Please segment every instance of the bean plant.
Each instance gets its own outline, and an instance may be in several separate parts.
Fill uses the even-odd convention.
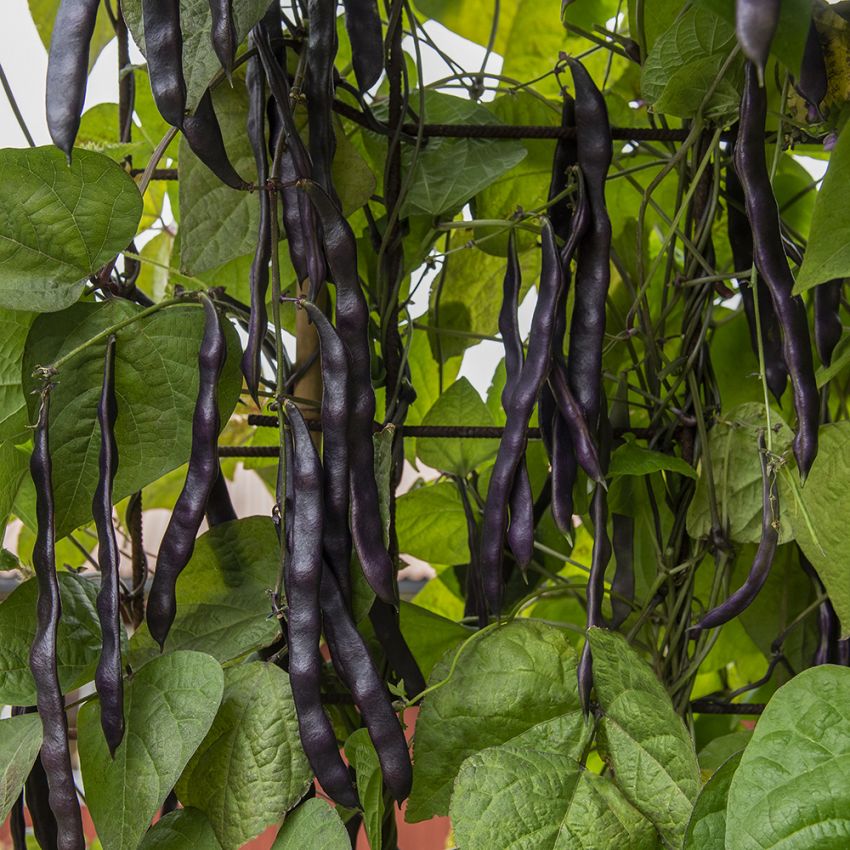
[[[413,847],[408,825],[437,818],[458,850],[617,848],[632,850],[821,850],[850,847],[850,533],[849,304],[850,12],[818,0],[379,0],[29,0],[30,13],[47,50],[46,119],[53,145],[35,146],[5,72],[0,75],[23,145],[0,150],[0,513],[7,520],[0,630],[0,801],[14,848],[235,850],[257,839],[274,850]],[[89,69],[117,41],[117,101],[84,108]],[[248,517],[231,496],[235,476],[263,492],[272,510]],[[428,562],[433,578],[413,585],[399,573],[412,560]],[[169,511],[161,541],[148,535],[153,508]]]

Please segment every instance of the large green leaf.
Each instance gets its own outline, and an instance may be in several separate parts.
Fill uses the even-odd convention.
[[[60,4],[60,0],[28,0],[29,9],[32,19],[45,50],[49,50],[56,15]],[[115,31],[107,13],[107,8],[104,4],[98,7],[95,29],[89,47],[88,69],[91,71],[105,46],[115,37]]]
[[[652,450],[637,444],[634,440],[627,437],[627,441],[613,452],[608,472],[609,476],[621,476],[625,475],[644,476],[660,471],[671,471],[692,478],[697,478],[696,471],[684,459]]]
[[[211,825],[203,813],[193,808],[182,808],[171,812],[161,818],[148,830],[137,850],[221,850]]]
[[[413,653],[424,676],[429,677],[434,666],[446,652],[456,647],[471,634],[468,630],[454,621],[438,615],[416,604],[402,601],[399,609],[400,627],[405,640]]]
[[[99,701],[93,700],[83,705],[78,717],[79,751],[88,807],[104,850],[135,850],[154,816],[177,781],[182,770],[209,730],[217,711],[223,692],[223,673],[217,662],[210,656],[194,652],[175,652],[159,657],[143,667],[125,684],[124,699],[125,734],[122,742],[111,757],[101,730]]]
[[[274,586],[279,566],[279,548],[271,518],[254,516],[216,526],[198,538],[192,557],[179,578],[176,588],[177,613],[165,644],[165,652],[181,649],[205,652],[223,663],[270,644],[281,635],[278,620],[267,617],[271,610],[268,589]],[[129,646],[129,661],[134,668],[161,653],[145,623],[134,633]]]
[[[21,363],[29,327],[37,314],[7,310],[0,310],[0,439],[13,439],[17,442],[22,442],[21,435],[25,433],[28,439],[26,405],[21,384]]]
[[[417,441],[416,451],[420,460],[428,466],[464,477],[488,460],[492,459],[498,450],[499,441],[494,439],[432,438],[419,437]],[[448,387],[424,416],[421,424],[428,426],[492,426],[496,424],[489,409],[467,378],[463,377]]]
[[[743,755],[743,751],[739,751],[724,762],[715,772],[701,790],[693,809],[684,838],[683,850],[725,850],[727,798],[732,780]]]
[[[191,305],[166,308],[117,332],[115,379],[118,413],[115,431],[120,460],[113,493],[117,502],[188,460],[191,442],[191,426],[198,385],[197,354],[204,331],[203,311]],[[91,518],[91,500],[98,480],[99,428],[96,417],[103,372],[105,340],[82,351],[61,370],[51,394],[50,433],[56,513],[56,533],[60,538]],[[138,313],[141,308],[119,298],[99,303],[80,303],[59,314],[40,316],[31,327],[24,355],[23,378],[33,421],[38,398],[29,393],[38,386],[31,374],[36,366],[48,364],[117,322]],[[222,423],[226,422],[235,406],[241,386],[239,339],[230,322],[224,322],[228,343],[228,358],[218,387]]]
[[[850,486],[850,422],[844,421],[824,426],[820,429],[818,455],[803,488],[803,503],[809,521],[796,503],[787,505],[786,510],[791,519],[798,543],[822,580],[841,623],[842,638],[850,636],[850,527],[842,510],[837,509],[836,499],[841,494],[847,493]]]
[[[450,482],[440,482],[421,486],[411,490],[399,497],[396,503],[396,528],[400,551],[434,564],[463,564],[469,561],[469,554],[466,519],[463,506],[456,486]]]
[[[380,765],[376,751],[368,732],[364,727],[352,733],[345,742],[345,755],[350,765],[355,769],[358,794],[363,810],[363,821],[369,843],[370,850],[382,850],[382,823],[384,815],[384,802],[382,776]]]
[[[212,48],[210,7],[207,0],[180,0],[180,19],[183,38],[183,67],[187,90],[187,106],[191,109],[197,104],[215,74],[220,71],[220,64]],[[268,6],[267,0],[244,0],[233,4],[233,17],[238,42],[242,41],[251,29],[262,17]],[[145,50],[144,29],[142,19],[142,0],[122,0],[121,7],[134,41],[144,54]]]
[[[225,672],[225,687],[221,703],[211,728],[184,770],[176,789],[180,801],[205,813],[210,821],[223,850],[235,850],[277,821],[303,796],[313,776],[300,743],[297,717],[287,674],[273,664],[254,662],[229,668]]]
[[[729,55],[736,46],[734,28],[712,12],[700,7],[693,7],[678,17],[667,31],[658,38],[646,59],[642,72],[641,89],[643,96],[657,112],[688,118],[696,115]],[[743,63],[739,57],[721,79],[701,113],[706,117],[722,121],[736,115],[740,100],[740,71]]]
[[[134,181],[116,163],[104,156],[88,151],[77,150],[69,167],[62,152],[53,146],[28,149],[0,149],[0,170],[4,174],[0,186],[0,287],[0,308],[48,312],[64,309],[77,300],[87,278],[127,246],[136,233],[142,210],[142,200]]]
[[[764,406],[756,403],[747,403],[733,410],[714,426],[709,435],[709,452],[720,521],[732,540],[744,543],[758,542],[760,538],[763,512],[761,463],[758,448],[758,431],[764,429],[766,420]],[[702,470],[687,516],[687,531],[693,537],[706,537],[711,531],[712,521],[706,473]],[[779,455],[790,448],[793,433],[775,411],[771,410],[771,424],[780,428],[773,435],[773,452]],[[778,478],[781,511],[780,516],[791,507],[794,498],[788,488],[784,476]],[[784,543],[793,539],[794,531],[790,522],[782,522],[780,528],[780,541]]]
[[[847,847],[850,840],[850,790],[846,781],[850,766],[850,669],[825,665],[805,670],[777,691],[759,720],[730,785],[726,821],[726,847],[736,850],[766,850],[772,848],[787,850],[839,850]]]
[[[21,791],[42,744],[42,723],[38,714],[17,715],[0,722],[0,823],[5,820]]]
[[[566,633],[543,623],[517,620],[473,640],[460,655],[451,678],[425,698],[417,722],[414,750],[414,781],[406,816],[412,823],[448,812],[452,784],[464,759],[491,746],[505,744],[557,752],[577,758],[582,752],[588,731],[581,709],[577,689],[575,651]],[[446,681],[457,650],[450,650],[434,669],[428,684]]]
[[[65,693],[92,679],[101,644],[101,633],[95,606],[97,587],[92,581],[68,572],[59,572],[58,577],[62,610],[57,639],[57,664],[60,686]],[[36,601],[38,593],[37,582],[32,579],[22,583],[0,605],[0,703],[11,705],[33,705],[36,701],[36,690],[29,666],[29,653],[36,629]]]
[[[654,828],[624,797],[610,780],[587,771],[576,760],[561,754],[511,746],[500,746],[487,749],[468,758],[461,767],[454,785],[450,813],[458,845],[466,850],[490,850],[497,847],[532,847],[536,850],[572,850],[576,848],[628,848],[632,850],[654,850],[657,846],[657,836]]]
[[[350,850],[351,844],[344,825],[337,811],[323,799],[315,798],[306,801],[287,817],[272,846],[272,850],[301,850],[308,847],[312,850]]]
[[[8,443],[0,443],[0,521],[5,525],[14,504],[21,485],[28,470],[28,453]]]
[[[798,273],[794,291],[799,294],[818,284],[840,277],[850,277],[850,220],[846,200],[846,188],[850,179],[850,129],[845,126],[831,155],[825,177],[816,198],[804,261]]]
[[[611,767],[617,784],[629,802],[654,824],[668,847],[679,848],[699,785],[699,769],[692,740],[681,718],[675,712],[668,695],[644,660],[632,649],[621,635],[594,627],[587,632],[592,652],[595,691],[602,713],[599,729],[600,748],[606,761]]]

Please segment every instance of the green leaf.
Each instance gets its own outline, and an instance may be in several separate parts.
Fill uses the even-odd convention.
[[[187,91],[187,108],[193,109],[220,68],[220,64],[212,48],[210,8],[207,0],[180,0],[180,18],[183,41],[182,59]],[[245,0],[233,4],[233,18],[236,31],[237,42],[241,43],[255,24],[261,19],[268,6],[266,0]],[[134,41],[144,54],[146,50],[142,17],[142,0],[122,0],[121,7]]]
[[[702,788],[694,806],[684,838],[683,850],[725,850],[727,799],[732,779],[741,761],[744,750],[740,750],[721,765]]]
[[[417,441],[417,455],[422,462],[443,472],[452,472],[460,476],[464,476],[494,457],[498,450],[499,440],[483,439],[470,440],[459,438],[431,438],[419,437]],[[425,415],[421,424],[425,426],[494,426],[495,422],[488,408],[468,379],[463,377],[447,388]]]
[[[416,604],[402,601],[399,610],[401,631],[423,674],[427,679],[435,665],[447,651],[454,649],[470,635],[470,631],[454,621],[438,615]]]
[[[179,578],[176,588],[177,614],[165,644],[165,651],[190,650],[204,652],[225,663],[274,642],[280,635],[280,626],[276,619],[268,619],[271,610],[268,589],[274,586],[279,566],[278,543],[271,518],[254,516],[216,526],[198,538],[192,557]],[[159,655],[160,650],[144,623],[132,636],[129,646],[129,661],[134,668]]]
[[[846,201],[846,188],[850,175],[850,129],[845,125],[831,154],[828,167],[821,188],[817,193],[804,261],[798,273],[794,289],[794,294],[799,294],[819,284],[835,278],[850,276],[850,221]]]
[[[656,472],[665,471],[673,472],[696,479],[698,474],[687,462],[678,457],[651,450],[637,444],[634,440],[630,440],[623,445],[617,448],[612,455],[608,474],[613,477],[626,475],[639,476],[651,475]]]
[[[355,769],[358,794],[363,810],[363,821],[371,850],[382,850],[382,822],[384,815],[384,801],[381,769],[375,749],[368,732],[364,727],[351,733],[344,746],[346,758]]]
[[[729,788],[726,830],[726,847],[745,850],[781,847],[785,850],[827,850],[845,847],[850,833],[850,791],[845,780],[850,766],[850,670],[832,665],[825,665],[804,670],[776,692],[758,722]]]
[[[709,432],[709,452],[720,521],[732,540],[739,542],[758,542],[761,536],[762,512],[762,480],[760,459],[757,440],[759,431],[764,429],[766,421],[764,405],[756,403],[747,403],[729,412]],[[710,534],[712,522],[706,474],[702,470],[687,516],[687,533],[696,539]],[[780,454],[789,451],[793,433],[775,411],[771,410],[771,424],[780,428],[773,435],[773,453]],[[779,476],[781,520],[794,501],[783,476]],[[794,531],[790,522],[782,521],[780,528],[780,542],[784,543],[794,539]]]
[[[126,247],[136,233],[142,210],[142,200],[134,181],[114,162],[103,155],[81,150],[75,151],[70,168],[62,152],[52,146],[27,149],[0,149],[0,169],[4,176],[0,189],[0,208],[5,210],[0,229],[0,308],[48,312],[64,309],[77,300],[87,278]]]
[[[628,848],[632,850],[655,850],[658,838],[652,825],[629,804],[611,781],[588,771],[572,758],[553,752],[539,752],[526,747],[500,746],[485,750],[470,757],[462,765],[454,785],[450,813],[457,843],[466,850],[491,850],[496,847],[533,847],[537,850],[571,850],[575,848]]]
[[[6,440],[14,438],[16,442],[22,442],[29,438],[27,431],[26,403],[21,383],[21,366],[25,343],[30,326],[37,314],[7,310],[0,310],[0,439]],[[21,433],[27,434],[22,440]]]
[[[844,335],[839,341],[833,353],[831,361],[829,366],[822,366],[818,368],[816,373],[817,387],[820,389],[837,376],[850,364],[850,335]]]
[[[182,808],[171,812],[161,818],[146,833],[137,850],[221,850],[211,825],[203,813],[193,808]]]
[[[60,685],[63,692],[67,693],[92,679],[101,646],[101,634],[95,606],[97,587],[92,581],[68,572],[58,572],[58,578],[62,610],[57,639],[57,665]],[[36,690],[29,666],[29,651],[36,632],[36,601],[38,593],[37,582],[32,578],[19,585],[0,605],[0,633],[3,637],[0,643],[0,703],[11,705],[33,705],[36,701]]]
[[[119,410],[115,430],[120,459],[114,489],[116,502],[187,461],[191,444],[191,425],[198,384],[197,352],[203,335],[204,313],[196,305],[166,308],[117,332],[115,379]],[[57,537],[61,537],[91,518],[91,503],[98,478],[98,450],[100,435],[96,415],[101,390],[105,340],[83,351],[63,369],[51,393],[50,430]],[[141,311],[140,307],[119,298],[104,302],[77,304],[60,314],[40,316],[30,330],[24,355],[23,375],[31,416],[35,420],[37,398],[29,393],[39,385],[31,376],[36,366],[48,364],[110,326]],[[229,321],[223,323],[228,342],[228,358],[220,380],[219,401],[222,423],[226,422],[235,406],[241,386],[239,338]]]
[[[418,425],[440,395],[441,385],[440,375],[442,370],[442,386],[448,386],[455,381],[460,364],[460,358],[453,358],[440,365],[432,353],[427,331],[413,328],[412,333],[412,340],[408,353],[408,361],[411,373],[411,383],[416,392],[416,399],[410,406],[406,422],[413,425]],[[415,446],[415,440],[405,440],[408,445]]]
[[[182,770],[207,733],[214,719],[223,691],[223,673],[215,659],[202,653],[177,652],[164,655],[148,663],[126,682],[124,695],[125,737],[111,758],[100,726],[100,701],[92,700],[81,708],[78,718],[79,753],[88,807],[104,850],[135,850],[154,816],[177,781]]]
[[[224,694],[211,728],[184,770],[175,790],[182,803],[200,809],[208,817],[223,850],[236,850],[282,817],[304,794],[313,776],[300,743],[297,717],[287,674],[273,664],[254,662],[229,668],[225,672]]]
[[[814,531],[813,537],[801,508],[786,501],[785,514],[790,517],[799,545],[818,573],[828,593],[840,621],[842,638],[850,636],[850,534],[850,528],[842,511],[836,509],[836,494],[848,492],[845,488],[850,487],[850,422],[845,421],[822,426],[820,430],[818,455],[803,488],[803,503]]]
[[[734,732],[712,739],[698,752],[698,759],[702,772],[715,772],[729,759],[744,749],[752,735],[752,731],[748,729]]]
[[[734,28],[712,12],[700,7],[694,7],[687,10],[675,20],[670,28],[657,39],[644,64],[641,79],[641,90],[644,97],[656,112],[687,118],[697,115],[704,100],[730,53],[736,46]],[[733,62],[702,111],[704,117],[720,121],[732,118],[737,112],[740,101],[740,74],[743,62],[740,57]]]
[[[452,677],[425,698],[417,722],[414,750],[414,782],[405,818],[413,823],[448,812],[452,784],[464,759],[491,746],[510,743],[518,747],[558,752],[578,759],[588,734],[577,691],[575,651],[565,632],[540,622],[517,620],[471,640],[458,659]],[[457,651],[450,650],[430,675],[429,686],[446,680]]]
[[[308,847],[312,850],[350,850],[351,844],[344,825],[337,811],[324,800],[319,798],[313,798],[306,801],[287,816],[272,846],[272,850],[301,850]]]
[[[621,635],[594,627],[587,632],[592,651],[595,691],[602,713],[599,730],[600,750],[613,771],[615,781],[629,802],[651,821],[669,847],[679,848],[699,785],[699,770],[692,740],[680,716],[674,711],[670,698],[644,660],[632,649]]]
[[[456,486],[450,482],[438,482],[417,487],[400,496],[396,503],[396,527],[400,552],[412,555],[433,564],[465,564],[470,560],[465,513]]]
[[[451,249],[457,249],[446,258],[445,270],[440,285],[431,288],[428,323],[434,330],[430,332],[431,347],[435,357],[445,362],[448,358],[463,354],[466,349],[480,342],[476,335],[492,336],[496,334],[501,297],[494,297],[494,293],[501,293],[505,269],[504,259],[487,254],[475,247],[463,247],[475,235],[473,230],[461,229],[454,232]],[[523,280],[520,293],[522,299],[539,275],[541,253],[534,249],[520,253],[519,257]]]
[[[26,714],[16,716],[0,721],[0,823],[4,822],[21,791],[42,745],[42,723],[39,714]]]
[[[0,520],[5,525],[14,504],[22,482],[28,471],[28,454],[22,450],[8,443],[0,443]]]
[[[29,11],[45,50],[49,50],[56,15],[60,4],[60,0],[28,0]],[[103,49],[115,36],[114,28],[110,20],[105,6],[99,6],[94,32],[89,46],[88,71],[92,70]]]

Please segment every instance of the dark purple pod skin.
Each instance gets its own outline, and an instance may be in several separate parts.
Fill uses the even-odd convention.
[[[383,34],[379,10],[376,0],[343,0],[346,27],[351,47],[353,69],[360,91],[364,92],[371,88],[379,79],[383,70],[384,60]]]
[[[113,757],[124,736],[123,693],[123,674],[121,660],[120,580],[119,573],[120,555],[112,519],[113,485],[119,462],[117,443],[114,432],[118,411],[115,389],[115,360],[116,340],[114,335],[107,340],[102,389],[98,410],[101,439],[99,459],[99,478],[92,505],[92,513],[98,535],[98,561],[101,577],[101,586],[96,603],[102,634],[102,648],[95,676],[95,683],[101,706],[101,723],[107,744]]]
[[[736,0],[735,7],[736,35],[743,53],[755,66],[761,79],[769,56],[772,40],[779,22],[780,8],[780,0]]]
[[[212,45],[218,59],[228,78],[231,76],[233,64],[238,44],[232,9],[231,0],[209,0],[212,21],[211,36]]]
[[[563,535],[570,535],[574,532],[573,519],[574,507],[573,490],[578,474],[578,468],[569,428],[559,412],[554,423],[553,446],[551,456],[551,467],[552,487],[551,510],[554,522]]]
[[[49,787],[40,753],[35,761],[25,784],[25,792],[26,806],[29,811],[35,837],[41,848],[48,848],[52,850],[58,846],[58,828],[56,820],[49,804]]]
[[[411,698],[425,690],[426,684],[424,677],[400,629],[398,610],[393,606],[376,598],[369,613],[370,621],[391,669],[403,680],[406,695]]]
[[[828,78],[823,48],[817,28],[812,20],[808,32],[799,76],[796,82],[796,88],[809,105],[810,109],[809,120],[816,121],[821,118],[820,105],[828,93]]]
[[[228,157],[218,120],[214,110],[211,92],[207,89],[193,113],[184,117],[182,127],[183,134],[193,153],[226,185],[237,190],[249,189],[251,185],[244,181],[235,170]]]
[[[833,353],[842,335],[843,328],[839,312],[844,280],[836,279],[819,285],[814,288],[813,300],[814,304],[814,330],[815,344],[820,360],[824,366],[830,365]]]
[[[559,138],[556,144],[548,197],[550,202],[565,191],[567,184],[567,171],[577,164],[577,143],[575,138]],[[567,241],[571,227],[572,214],[569,199],[565,197],[553,203],[550,203],[549,214],[556,237],[563,243]],[[575,128],[575,100],[564,90],[562,103],[561,128]]]
[[[9,828],[13,850],[27,850],[26,835],[26,825],[24,815],[24,796],[21,792],[15,801],[9,814]]]
[[[227,354],[226,340],[218,313],[212,301],[207,296],[201,296],[205,315],[205,329],[199,352],[199,387],[193,416],[191,452],[184,486],[177,500],[159,550],[153,581],[148,599],[146,617],[150,632],[162,649],[176,613],[175,590],[177,579],[191,557],[209,498],[219,472],[217,440],[220,428],[220,418],[218,404],[218,382]]]
[[[392,704],[391,697],[369,654],[366,644],[354,624],[332,570],[324,569],[321,582],[321,606],[325,633],[332,662],[341,680],[350,691],[376,750],[384,782],[396,801],[400,803],[409,796],[412,782],[412,769],[406,739]]]
[[[291,521],[291,555],[285,575],[287,610],[287,641],[289,649],[289,674],[303,749],[322,787],[337,803],[351,808],[358,806],[358,799],[341,756],[333,728],[322,706],[320,685],[322,661],[320,650],[321,629],[320,592],[322,581],[322,547],[324,506],[321,465],[303,416],[294,404],[287,400],[283,403],[293,442],[292,468],[293,506]]]
[[[52,480],[52,467],[48,435],[49,415],[49,389],[42,392],[30,464],[31,475],[36,491],[37,532],[33,555],[33,563],[38,584],[37,627],[30,650],[30,668],[36,685],[37,705],[43,728],[41,759],[49,788],[48,801],[57,825],[56,850],[83,850],[85,846],[81,815],[72,770],[64,702],[58,678],[56,649],[57,629],[61,614],[61,603],[55,563],[55,511]]]
[[[247,132],[256,164],[259,206],[260,210],[257,243],[250,273],[251,311],[248,324],[248,336],[242,358],[242,369],[248,389],[255,401],[259,403],[258,393],[261,370],[262,343],[268,326],[266,299],[269,283],[269,267],[271,256],[271,201],[266,186],[268,178],[268,160],[265,130],[266,100],[265,78],[260,59],[256,56],[248,60],[246,78],[248,97]]]
[[[397,605],[397,586],[393,564],[384,542],[380,519],[377,483],[375,478],[372,430],[375,412],[375,396],[371,381],[371,366],[369,342],[369,309],[358,277],[356,239],[348,223],[330,197],[313,181],[298,183],[313,204],[322,227],[322,236],[329,267],[336,289],[336,329],[350,354],[349,441],[351,496],[351,528],[353,540],[366,579],[379,598],[391,605]]]
[[[182,128],[185,113],[187,92],[182,63],[183,40],[180,25],[180,0],[143,0],[142,4],[145,45],[151,86],[155,102],[161,115],[172,126]]]
[[[309,128],[309,146],[313,169],[312,176],[330,197],[336,199],[331,172],[336,145],[332,109],[334,94],[333,73],[338,44],[336,28],[336,14],[337,0],[309,0],[308,5],[309,28],[307,46],[307,72],[305,83]]]
[[[751,569],[743,585],[739,588],[720,605],[708,611],[691,630],[695,637],[701,631],[723,625],[741,614],[754,600],[768,578],[779,540],[778,526],[779,512],[779,496],[775,473],[769,468],[764,439],[764,434],[759,434],[759,448],[761,464],[763,497],[763,512],[761,537]]]
[[[634,520],[631,516],[616,513],[612,514],[612,543],[616,567],[615,574],[611,584],[611,604],[612,610],[611,629],[618,629],[631,613],[631,607],[626,600],[633,601],[635,592],[634,557]]]
[[[70,163],[73,146],[77,134],[84,105],[87,83],[89,52],[99,6],[99,0],[63,0],[59,6],[53,28],[48,59],[46,90],[46,111],[48,128],[54,144],[65,153]]]
[[[759,312],[759,322],[761,327],[765,377],[768,388],[779,402],[785,391],[788,374],[784,359],[781,332],[773,303],[764,281],[757,280],[757,289]],[[744,190],[734,168],[726,169],[727,215],[728,238],[736,270],[742,271],[753,266],[753,236],[744,208]],[[738,282],[745,314],[747,319],[752,350],[757,358],[759,349],[754,296],[749,278],[742,278]]]
[[[733,154],[734,165],[744,190],[746,211],[753,233],[755,265],[768,287],[782,332],[784,359],[790,375],[798,424],[793,446],[801,476],[805,479],[817,454],[819,415],[819,398],[816,383],[805,307],[801,298],[792,294],[794,280],[782,244],[779,212],[773,192],[766,160],[764,131],[767,107],[765,90],[759,86],[754,66],[748,62],[745,67],[745,85],[741,108],[739,136]]]
[[[569,383],[590,430],[595,433],[600,413],[602,393],[602,353],[606,315],[606,302],[610,279],[611,225],[605,203],[605,183],[613,152],[607,110],[603,96],[581,63],[576,60],[569,60],[576,93],[575,112],[578,129],[576,155],[584,180],[590,215],[588,230],[579,246],[576,271],[574,304],[567,364]]]
[[[307,312],[317,331],[321,350],[322,388],[321,418],[322,426],[322,458],[324,473],[324,494],[325,508],[323,545],[326,563],[333,572],[337,584],[347,604],[351,604],[351,591],[350,564],[352,544],[348,523],[350,503],[349,457],[348,434],[349,418],[348,413],[349,353],[336,331],[320,309],[310,302],[304,301],[300,304]]]
[[[207,502],[205,513],[209,527],[212,528],[222,524],[236,520],[238,517],[229,494],[226,479],[219,464],[218,472]]]

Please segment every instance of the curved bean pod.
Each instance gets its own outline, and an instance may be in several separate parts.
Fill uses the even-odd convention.
[[[41,848],[56,848],[58,844],[58,825],[49,803],[49,789],[48,782],[40,754],[36,758],[25,784],[25,794],[26,806],[30,814],[34,834]]]
[[[151,87],[156,105],[163,118],[173,127],[182,127],[186,106],[187,90],[183,71],[182,56],[183,41],[180,25],[180,0],[142,0],[143,23],[146,53]]]
[[[351,493],[351,526],[353,541],[367,581],[379,598],[391,605],[397,604],[397,585],[392,561],[384,544],[380,518],[377,484],[375,479],[372,428],[375,412],[375,396],[371,381],[371,367],[368,330],[369,308],[363,293],[357,271],[356,239],[347,221],[327,194],[313,181],[304,181],[298,184],[313,204],[322,226],[322,236],[330,271],[336,287],[336,329],[350,354],[349,443]]]
[[[370,621],[391,669],[403,680],[405,692],[409,698],[422,692],[426,688],[426,683],[418,664],[409,647],[400,629],[399,614],[395,606],[376,598],[369,613]]]
[[[48,128],[54,144],[64,152],[70,162],[74,141],[78,132],[86,94],[90,44],[94,31],[100,0],[62,0],[55,18],[48,58],[46,89],[46,112]]]
[[[176,503],[160,547],[147,606],[147,623],[151,634],[162,649],[176,612],[175,589],[177,579],[191,557],[209,497],[219,472],[217,441],[220,428],[220,418],[218,404],[218,382],[226,357],[226,340],[218,313],[212,301],[207,296],[201,296],[205,317],[205,329],[199,352],[199,387],[193,416],[192,445],[185,483]]]
[[[762,478],[763,506],[761,538],[749,573],[743,585],[719,605],[707,612],[690,631],[695,634],[703,630],[720,626],[740,615],[754,600],[768,578],[779,540],[779,497],[775,471],[770,468],[765,447],[764,434],[759,434],[759,448]]]
[[[9,829],[13,850],[27,850],[26,833],[26,825],[24,815],[24,796],[22,791],[15,800],[9,813],[8,820]]]
[[[562,243],[567,241],[571,226],[572,214],[569,197],[563,197],[556,201],[552,200],[564,193],[568,185],[567,174],[568,170],[577,164],[577,145],[575,137],[571,138],[559,138],[556,144],[548,198],[550,202],[548,213],[556,236]],[[575,101],[564,89],[562,96],[561,128],[574,128],[576,123],[575,116]]]
[[[96,689],[101,702],[101,723],[107,744],[113,757],[124,736],[123,695],[123,677],[120,638],[121,634],[119,569],[120,557],[112,518],[113,484],[119,461],[118,450],[114,432],[118,411],[115,390],[115,357],[116,339],[113,334],[107,341],[102,389],[98,410],[101,439],[99,462],[100,474],[92,505],[92,511],[98,538],[98,561],[101,577],[101,587],[96,601],[102,636],[102,648],[95,676]]]
[[[233,64],[238,44],[233,15],[231,0],[209,0],[212,21],[211,38],[213,49],[228,78],[231,77]]]
[[[347,603],[351,600],[350,564],[352,544],[348,524],[350,501],[348,430],[348,410],[349,354],[344,344],[329,321],[317,306],[307,301],[302,301],[301,306],[306,310],[318,333],[321,356],[322,384],[321,420],[322,424],[322,458],[324,473],[324,502],[325,506],[323,546],[326,560]]]
[[[309,146],[313,169],[313,177],[331,198],[336,198],[331,172],[336,145],[332,108],[334,93],[333,77],[334,63],[338,47],[336,27],[336,0],[309,0],[308,7],[309,28],[306,53],[307,73],[305,84],[309,129]]]
[[[613,154],[607,109],[603,96],[581,63],[571,58],[570,67],[576,91],[575,112],[579,131],[576,142],[576,157],[583,176],[590,216],[588,231],[580,243],[576,270],[575,293],[567,366],[570,387],[575,396],[589,428],[595,433],[600,413],[602,392],[602,352],[606,315],[606,301],[610,280],[611,225],[605,203],[605,182]]]
[[[741,108],[739,138],[733,153],[733,161],[744,190],[746,211],[753,231],[755,265],[767,284],[782,331],[784,358],[791,380],[798,425],[793,447],[801,475],[804,479],[817,455],[819,415],[819,400],[815,377],[805,308],[801,298],[792,295],[794,280],[783,249],[779,214],[766,161],[764,133],[767,106],[765,89],[759,87],[754,66],[748,62],[745,68],[745,85]]]
[[[396,801],[400,803],[409,796],[412,780],[412,770],[408,748],[404,733],[392,704],[391,697],[369,654],[366,644],[352,621],[344,597],[332,571],[326,568],[322,572],[321,587],[321,606],[325,633],[332,662],[340,678],[351,693],[355,704],[361,715],[377,753],[384,782]]]
[[[214,108],[210,89],[207,89],[192,114],[184,117],[182,127],[183,134],[192,151],[204,165],[212,171],[223,183],[236,190],[243,190],[250,187],[235,170],[228,157],[218,120]]]
[[[209,527],[211,528],[237,519],[238,517],[229,494],[226,479],[219,463],[218,471],[207,501],[205,513]]]
[[[808,32],[799,76],[796,82],[796,88],[809,105],[809,120],[813,122],[820,119],[820,104],[826,96],[828,91],[828,78],[823,48],[817,28],[812,20]]]
[[[42,391],[30,464],[31,475],[36,491],[37,532],[33,555],[33,563],[38,584],[37,626],[30,650],[30,668],[36,685],[37,705],[43,728],[41,759],[47,779],[49,807],[57,821],[57,850],[82,850],[85,846],[81,816],[71,765],[66,714],[57,671],[56,642],[58,625],[61,615],[61,604],[55,559],[54,502],[51,459],[48,434],[49,418],[49,387]]]
[[[744,54],[757,68],[759,80],[761,80],[770,51],[772,40],[779,22],[781,0],[735,0],[735,19],[737,40]]]
[[[573,490],[578,474],[578,467],[568,425],[559,412],[554,420],[552,450],[550,456],[552,485],[551,508],[553,519],[560,532],[565,535],[570,535],[574,532],[573,519],[574,507]]]
[[[826,366],[830,364],[834,350],[842,335],[843,328],[839,312],[844,280],[837,279],[820,284],[814,288],[814,329],[815,345],[821,362]]]
[[[384,58],[384,49],[381,19],[376,0],[343,0],[346,27],[351,47],[353,69],[360,90],[364,92],[371,88],[379,79],[383,70]]]
[[[303,416],[291,401],[285,400],[284,407],[293,439],[293,461],[292,466],[293,502],[291,556],[285,578],[287,606],[287,640],[289,651],[289,673],[298,720],[302,745],[317,778],[327,793],[337,802],[348,807],[357,807],[358,801],[347,768],[342,760],[333,728],[322,706],[320,684],[322,660],[319,649],[321,636],[320,587],[322,583],[322,539],[324,510],[321,466]]]
[[[615,573],[611,585],[611,604],[612,610],[611,629],[617,629],[623,623],[631,612],[631,607],[626,600],[633,601],[635,590],[634,559],[634,517],[614,512],[612,516],[612,543],[616,567]]]

